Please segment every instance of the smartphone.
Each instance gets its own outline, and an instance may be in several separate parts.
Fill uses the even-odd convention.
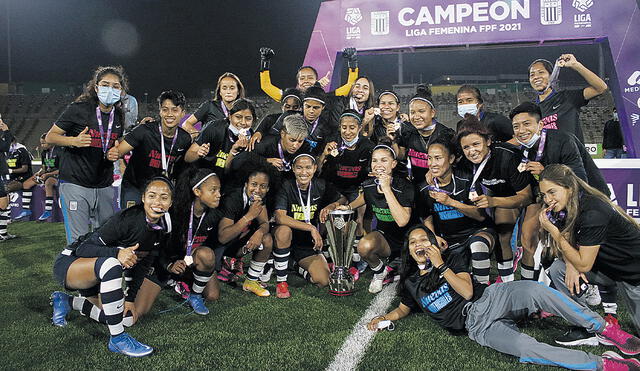
[[[580,291],[575,294],[578,298],[585,294],[588,288],[588,284],[581,276],[579,279],[579,289]]]

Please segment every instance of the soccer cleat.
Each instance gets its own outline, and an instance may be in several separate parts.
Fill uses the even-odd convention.
[[[368,266],[368,264],[365,260],[361,260],[355,264],[356,268],[358,269],[360,273],[364,272]]]
[[[64,327],[67,325],[66,316],[72,309],[69,303],[72,296],[62,292],[56,291],[51,295],[51,304],[53,308],[52,322],[55,326]]]
[[[190,293],[188,298],[187,299],[187,300],[189,304],[193,309],[195,313],[201,315],[205,315],[209,314],[209,312],[208,308],[204,305],[204,300],[201,294]]]
[[[51,217],[52,215],[51,211],[44,211],[40,216],[38,219],[38,221],[45,221]]]
[[[9,240],[17,238],[18,236],[11,234],[7,233],[3,235],[0,235],[0,242]]]
[[[518,265],[523,255],[523,248],[522,246],[518,246],[515,250],[513,256],[513,271],[516,272],[517,270]]]
[[[187,300],[191,292],[189,287],[185,282],[181,281],[177,281],[174,285],[174,289],[177,294],[181,296],[181,298]]]
[[[270,259],[266,264],[260,277],[260,281],[263,283],[270,281],[271,277],[272,274],[274,269],[273,260]]]
[[[353,282],[354,282],[358,281],[360,277],[360,273],[358,269],[357,268],[352,266],[352,267],[349,268],[349,273],[351,274],[353,278]]]
[[[634,358],[625,359],[616,353],[611,351],[608,351],[602,354],[603,367],[603,371],[640,371],[640,361]]]
[[[261,286],[259,282],[254,280],[245,279],[244,283],[243,284],[243,290],[246,291],[251,292],[257,295],[257,296],[264,297],[270,296],[270,292]]]
[[[141,343],[126,333],[123,333],[116,336],[111,336],[108,345],[108,349],[113,352],[123,354],[132,357],[141,357],[149,355],[153,352],[153,348],[147,345]]]
[[[286,282],[279,282],[276,286],[276,294],[277,298],[285,299],[291,297],[290,293],[288,289],[288,283]]]
[[[572,327],[562,336],[556,339],[555,338],[555,342],[561,345],[568,346],[576,346],[581,345],[596,346],[599,344],[598,339],[595,334],[589,333],[584,328],[580,327]]]
[[[618,326],[611,323],[607,323],[603,332],[597,335],[597,337],[600,343],[606,345],[611,345],[615,346],[623,353],[627,355],[636,355],[640,353],[640,339],[624,331]]]
[[[32,214],[31,210],[27,210],[23,209],[21,213],[15,218],[13,219],[15,220],[19,220],[21,219],[30,217]]]
[[[384,285],[384,281],[389,271],[385,268],[381,274],[374,274],[369,286],[368,291],[373,294],[376,294],[382,291]]]
[[[615,326],[620,327],[617,317],[613,314],[609,313],[604,318],[607,323]]]
[[[597,285],[588,285],[588,288],[585,294],[586,299],[586,303],[590,306],[596,306],[600,304],[601,302],[601,298],[599,290]]]

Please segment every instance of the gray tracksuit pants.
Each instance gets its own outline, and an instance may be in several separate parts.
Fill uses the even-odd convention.
[[[590,332],[601,332],[605,326],[605,321],[596,313],[585,307],[579,305],[565,295],[540,283],[529,281],[516,281],[491,285],[487,288],[480,299],[470,304],[467,310],[466,326],[470,338],[480,344],[520,358],[520,362],[563,367],[576,370],[589,370],[602,369],[602,358],[586,352],[558,347],[539,342],[534,338],[519,331],[515,321],[527,317],[531,314],[541,310],[560,316],[572,324],[586,328]]]
[[[60,200],[64,220],[67,243],[69,244],[77,240],[81,236],[89,232],[91,221],[94,220],[94,230],[101,225],[114,214],[114,191],[111,186],[103,188],[88,188],[71,183],[65,182],[61,182],[59,186]]]
[[[587,272],[586,275],[590,284],[600,284],[606,286],[610,286],[617,285],[619,294],[621,293],[629,309],[636,333],[640,335],[640,285],[635,286],[626,282],[616,281],[601,273]],[[557,259],[549,269],[549,275],[555,288],[570,297],[570,293],[565,283],[565,276],[566,266],[564,261]],[[582,305],[586,306],[586,294],[579,298],[571,297]]]

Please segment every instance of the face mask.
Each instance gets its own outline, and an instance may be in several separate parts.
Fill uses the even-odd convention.
[[[436,126],[436,122],[434,121],[432,121],[432,124],[427,127],[421,130],[425,131],[429,131],[434,130]]]
[[[620,120],[619,119],[618,113],[616,112],[614,112],[613,115],[613,119],[616,121]]]
[[[353,140],[349,141],[345,141],[343,138],[344,145],[347,147],[351,147],[357,143],[359,138],[357,135]]]
[[[114,105],[116,103],[121,99],[121,91],[122,90],[107,86],[98,86],[97,96],[99,100],[103,105],[108,106]]]
[[[477,104],[469,103],[471,104],[462,104],[457,106],[458,114],[460,117],[464,118],[465,114],[469,114],[473,116],[477,115],[478,111],[478,107]]]
[[[527,148],[531,148],[538,140],[540,138],[540,134],[537,133],[532,136],[532,137],[528,142],[524,143],[517,139],[518,143],[519,143]]]
[[[249,136],[249,129],[239,129],[232,124],[230,124],[229,127],[230,131],[236,136],[243,135],[245,136]]]

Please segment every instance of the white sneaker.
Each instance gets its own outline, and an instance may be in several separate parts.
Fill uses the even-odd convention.
[[[586,301],[589,306],[596,306],[600,304],[601,302],[601,298],[598,287],[597,285],[587,285],[589,286],[585,295],[586,295]]]
[[[378,275],[376,274],[375,273],[370,283],[368,291],[371,293],[376,294],[383,290],[384,279],[387,277],[388,271],[385,267],[382,273]]]

